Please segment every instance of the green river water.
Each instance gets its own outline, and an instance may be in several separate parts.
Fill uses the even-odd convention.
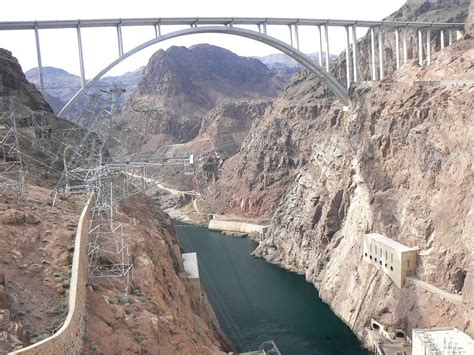
[[[232,342],[237,351],[256,350],[263,341],[274,340],[283,355],[327,354],[354,355],[366,355],[370,353],[361,348],[358,339],[345,323],[341,321],[319,297],[314,286],[306,282],[303,276],[289,272],[250,255],[258,244],[249,238],[237,238],[226,236],[203,227],[177,224],[176,229],[185,252],[198,252],[200,277],[212,306],[223,330]]]

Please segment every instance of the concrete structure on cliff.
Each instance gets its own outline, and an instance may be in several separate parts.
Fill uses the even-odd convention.
[[[415,329],[413,329],[412,336],[412,355],[463,355],[474,354],[474,342],[468,335],[453,327],[448,328]]]
[[[400,289],[403,286],[407,275],[413,274],[416,268],[416,260],[418,248],[414,248],[408,247],[389,238],[376,233],[373,233],[364,235],[363,246],[363,260],[368,263],[384,271]]]
[[[362,29],[370,31],[371,48],[370,53],[362,53],[370,57],[371,69],[371,80],[381,80],[386,76],[384,38],[393,36],[396,45],[391,49],[395,54],[397,69],[409,60],[410,51],[408,38],[410,34],[417,37],[418,61],[419,65],[430,65],[432,54],[436,49],[441,49],[461,38],[465,23],[444,23],[428,22],[339,20],[298,18],[249,18],[227,17],[198,17],[192,18],[95,19],[85,20],[35,21],[0,22],[0,31],[34,30],[40,89],[44,94],[44,83],[39,31],[46,30],[62,31],[72,29],[77,30],[78,58],[81,76],[81,88],[60,111],[58,115],[63,115],[82,95],[110,70],[132,55],[162,41],[193,34],[218,33],[248,38],[268,45],[288,55],[321,79],[330,91],[346,105],[350,102],[347,90],[351,83],[370,79],[361,77],[358,64],[361,58],[358,49],[357,31]],[[116,28],[118,58],[108,65],[90,80],[86,82],[81,28]],[[330,39],[334,39],[334,33],[329,34],[329,28],[345,28],[346,58],[346,83],[340,83],[330,73],[329,55],[330,51]],[[155,39],[144,39],[143,43],[128,51],[124,51],[123,30],[133,27],[152,27],[155,31]],[[315,62],[307,55],[300,51],[299,29],[303,27],[311,27],[317,29],[318,36],[314,40],[318,45],[319,63]],[[283,41],[267,34],[267,29],[271,26],[286,27],[289,31],[289,41]],[[164,34],[161,30],[167,26],[183,26],[184,29]],[[239,26],[255,26],[256,32]],[[432,40],[439,35],[439,44],[435,44]]]

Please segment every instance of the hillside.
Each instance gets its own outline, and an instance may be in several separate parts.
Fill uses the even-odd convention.
[[[127,133],[125,139],[128,144],[128,151],[136,151],[136,142],[142,140],[146,151],[159,148],[161,144],[185,143],[193,139],[199,134],[204,116],[216,106],[240,100],[273,98],[281,92],[283,82],[272,74],[265,65],[258,60],[239,56],[225,49],[205,44],[189,47],[171,47],[165,51],[161,49],[151,57],[136,91],[122,114],[113,119],[117,130]]]
[[[256,253],[269,261],[302,274],[317,287],[324,300],[362,337],[366,325],[372,316],[386,324],[405,328],[453,325],[472,334],[472,288],[469,284],[472,237],[468,232],[472,227],[472,136],[472,86],[447,87],[438,83],[426,87],[414,84],[413,80],[437,80],[474,79],[473,42],[468,35],[466,39],[436,54],[430,68],[420,68],[416,62],[416,50],[409,55],[412,60],[395,73],[394,53],[390,50],[392,37],[385,36],[385,49],[387,78],[381,83],[362,82],[351,86],[350,94],[353,107],[345,114],[340,102],[328,96],[322,84],[305,70],[293,77],[284,93],[260,119],[256,120],[238,153],[220,164],[201,166],[198,179],[207,183],[205,198],[215,213],[271,218],[270,228]],[[373,230],[403,243],[420,247],[417,277],[453,294],[461,293],[463,302],[454,305],[410,284],[399,291],[384,274],[373,275],[372,269],[361,261],[361,243],[363,234]],[[468,1],[441,1],[435,2],[410,1],[388,19],[454,21],[463,22],[467,15]],[[359,41],[360,58],[359,69],[364,79],[369,79],[369,63],[362,54],[369,52],[371,38],[367,36]],[[345,52],[333,64],[331,72],[344,83],[345,77]]]
[[[88,92],[89,96],[86,96],[73,106],[67,114],[67,117],[72,120],[76,120],[79,116],[85,114],[82,112],[85,108],[90,109],[95,105],[93,94],[98,93],[102,90],[108,90],[116,86],[122,87],[125,91],[121,95],[116,109],[121,110],[132,93],[134,92],[143,72],[143,68],[138,69],[118,76],[107,76],[100,79]],[[47,66],[43,68],[43,74],[45,90],[45,98],[52,108],[56,114],[81,87],[79,76],[69,73],[62,69]],[[33,68],[25,72],[26,79],[34,84],[39,90],[39,78],[37,68]],[[96,108],[97,114],[103,108],[105,108],[105,102],[101,107]]]
[[[0,48],[0,95],[1,139],[10,126],[9,117],[16,117],[21,155],[26,178],[24,198],[9,188],[0,194],[0,251],[2,255],[0,273],[0,353],[5,353],[45,339],[55,333],[63,323],[67,314],[72,259],[78,219],[86,200],[85,196],[61,196],[55,206],[51,206],[51,194],[62,173],[62,154],[65,150],[65,144],[69,144],[80,153],[75,162],[87,163],[85,152],[94,153],[93,147],[101,145],[95,136],[67,121],[54,116],[50,107],[32,84],[27,81],[17,60],[6,50]],[[117,208],[117,221],[124,224],[135,267],[128,302],[123,302],[123,290],[110,280],[90,280],[87,290],[87,309],[85,343],[83,351],[87,354],[108,353],[121,351],[143,353],[169,353],[224,354],[232,349],[221,332],[206,297],[191,291],[193,287],[183,271],[180,248],[172,222],[153,201],[143,194]],[[80,141],[84,150],[77,149]],[[39,134],[44,128],[47,135]],[[7,176],[1,175],[0,183]]]

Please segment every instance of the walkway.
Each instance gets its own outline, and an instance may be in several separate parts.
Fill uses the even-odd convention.
[[[410,282],[415,285],[425,290],[437,295],[441,298],[452,303],[453,303],[457,304],[462,303],[462,296],[457,294],[453,294],[438,288],[428,283],[413,277],[407,276],[406,281]]]

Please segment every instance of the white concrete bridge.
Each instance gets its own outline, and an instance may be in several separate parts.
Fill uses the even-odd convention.
[[[370,60],[372,80],[381,80],[385,76],[383,41],[383,36],[393,36],[395,40],[395,54],[397,68],[408,60],[408,48],[407,33],[411,32],[417,35],[417,41],[420,65],[429,65],[431,61],[433,33],[439,34],[440,44],[435,48],[443,48],[462,36],[464,23],[409,22],[391,21],[365,21],[295,18],[250,18],[216,17],[196,17],[194,18],[138,18],[38,21],[0,22],[0,31],[8,31],[29,30],[34,31],[39,75],[40,90],[44,93],[44,83],[40,37],[41,30],[55,30],[59,31],[72,28],[77,30],[78,59],[81,77],[81,88],[60,111],[59,115],[64,114],[68,108],[103,76],[110,70],[127,58],[154,44],[170,39],[194,34],[211,33],[220,33],[248,38],[268,45],[288,55],[322,79],[332,93],[347,105],[349,101],[347,90],[351,83],[360,80],[358,70],[357,29],[370,30],[371,40]],[[90,80],[86,80],[81,28],[116,28],[117,44],[117,59],[105,67]],[[346,55],[346,83],[339,83],[329,72],[329,55],[331,48],[330,41],[333,36],[330,30],[337,27],[345,29]],[[302,26],[317,28],[319,35],[314,37],[318,47],[320,62],[316,63],[307,55],[300,51],[299,30]],[[155,39],[143,38],[143,43],[125,53],[122,33],[127,28],[152,26],[155,31]],[[288,29],[289,36],[285,41],[268,35],[266,30],[270,26],[282,26]],[[180,30],[164,33],[167,26],[174,29],[178,26],[184,26]],[[239,26],[256,26],[254,31]]]

